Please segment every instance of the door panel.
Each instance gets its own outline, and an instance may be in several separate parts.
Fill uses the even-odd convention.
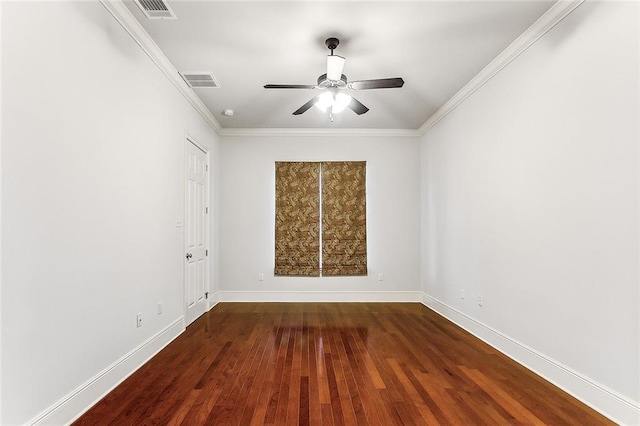
[[[187,140],[186,155],[186,162],[185,203],[186,207],[185,234],[186,262],[185,281],[186,325],[190,324],[206,311],[207,305],[206,295],[208,290],[207,280],[208,272],[208,260],[206,248],[208,226],[207,217],[208,173],[208,161],[207,154],[201,150],[192,143]]]

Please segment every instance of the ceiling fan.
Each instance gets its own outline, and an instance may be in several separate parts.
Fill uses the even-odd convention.
[[[404,81],[401,77],[380,79],[349,81],[342,71],[344,67],[345,58],[333,54],[339,43],[339,39],[332,37],[325,41],[326,46],[332,52],[327,57],[327,72],[319,77],[316,85],[283,84],[265,84],[264,89],[317,89],[323,91],[295,111],[292,115],[301,115],[315,105],[329,114],[329,118],[333,121],[333,114],[339,113],[348,107],[359,115],[366,113],[369,109],[356,99],[349,95],[349,91],[389,88],[399,88],[404,85]]]

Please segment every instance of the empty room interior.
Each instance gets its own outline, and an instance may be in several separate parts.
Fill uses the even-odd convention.
[[[196,1],[184,0],[1,1],[1,234],[0,423],[4,425],[92,423],[149,424],[410,424],[640,424],[639,4],[635,1],[548,0],[524,1]],[[518,384],[514,371],[541,389]],[[595,421],[574,414],[580,403]],[[186,394],[170,393],[193,380]]]

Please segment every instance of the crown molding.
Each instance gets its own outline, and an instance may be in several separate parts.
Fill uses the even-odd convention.
[[[580,5],[585,0],[559,0],[523,33],[430,117],[423,124],[419,129],[345,129],[251,128],[223,128],[204,104],[187,84],[161,50],[128,9],[121,0],[99,0],[187,100],[214,130],[218,135],[228,137],[252,136],[385,136],[418,137],[422,136],[504,68]]]
[[[423,135],[437,123],[465,101],[471,95],[485,84],[516,58],[579,6],[585,0],[559,0],[503,51],[429,118],[425,122],[417,131],[418,135]]]
[[[220,125],[213,115],[190,87],[186,83],[182,78],[177,70],[121,0],[99,0],[103,5],[165,75],[169,80],[213,129],[219,135],[222,129]]]
[[[219,133],[220,136],[227,137],[268,136],[285,137],[293,136],[304,137],[324,137],[347,136],[382,137],[419,137],[420,135],[417,130],[405,129],[376,129],[354,128],[348,129],[314,128],[223,128]]]

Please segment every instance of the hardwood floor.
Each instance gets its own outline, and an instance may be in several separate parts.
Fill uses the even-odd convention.
[[[613,424],[599,414],[420,304],[404,303],[220,303],[190,326],[185,332],[80,418],[75,425],[113,424],[230,425],[480,425],[534,424],[567,425]]]

